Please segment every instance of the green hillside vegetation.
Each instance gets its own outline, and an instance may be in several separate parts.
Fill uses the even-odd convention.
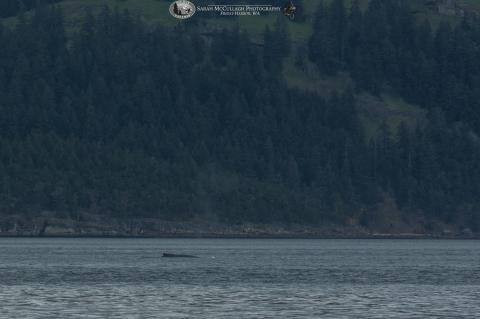
[[[4,21],[8,27],[0,29],[0,111],[0,213],[2,217],[18,214],[33,218],[43,211],[55,213],[58,218],[80,219],[84,216],[102,216],[110,218],[152,218],[174,220],[206,219],[229,223],[282,223],[351,225],[385,231],[412,229],[433,230],[438,223],[480,231],[480,112],[479,21],[455,19],[455,24],[418,22],[420,15],[437,15],[427,7],[423,12],[393,0],[347,3],[338,0],[313,8],[313,1],[305,1],[306,22],[291,22],[281,16],[252,19],[195,19],[179,22],[168,15],[169,1],[114,1],[66,0],[53,7],[44,7]]]
[[[128,10],[133,14],[138,15],[151,23],[158,23],[169,26],[178,24],[182,22],[170,16],[168,10],[171,0],[63,0],[57,5],[64,12],[67,29],[76,29],[82,24],[86,9],[90,9],[94,12],[99,12],[105,5],[112,9],[117,8],[121,11]],[[261,17],[244,17],[217,19],[219,18],[207,19],[206,24],[211,27],[231,27],[237,23],[241,28],[247,30],[253,37],[260,37],[267,25],[272,27],[276,18],[271,15],[265,15]],[[305,22],[297,23],[291,23],[289,26],[289,31],[295,41],[305,41],[310,35],[312,31],[311,24],[314,14],[319,2],[318,0],[301,0],[302,6],[306,18]],[[407,0],[419,21],[427,18],[431,21],[433,25],[438,25],[439,21],[459,22],[459,17],[451,17],[438,14],[436,9],[425,5],[425,1],[411,0]],[[464,0],[459,3],[464,4],[473,9],[480,10],[480,0]],[[3,20],[8,25],[15,25],[17,17],[11,17]],[[368,0],[359,0],[361,7],[365,10],[368,4]],[[347,8],[351,5],[351,0],[345,0]],[[332,0],[325,0],[324,3],[328,3]]]
[[[364,127],[366,131],[367,138],[370,138],[376,134],[381,124],[386,122],[393,131],[396,131],[400,123],[404,122],[414,126],[425,120],[425,112],[419,107],[413,104],[410,104],[400,97],[394,95],[384,94],[380,96],[375,96],[366,92],[356,95],[357,107]],[[342,73],[332,76],[319,74],[311,64],[305,61],[306,66],[302,68],[295,65],[294,58],[290,57],[284,63],[284,76],[289,87],[315,92],[327,98],[332,91],[344,91],[349,87],[355,85],[348,73]]]

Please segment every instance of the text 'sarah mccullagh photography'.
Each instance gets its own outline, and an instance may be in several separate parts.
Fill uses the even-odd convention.
[[[173,1],[169,9],[171,15],[179,19],[185,19],[190,18],[195,14],[215,14],[221,16],[259,16],[271,13],[280,13],[282,12],[291,19],[294,19],[296,7],[293,3],[289,2],[283,7],[270,4],[205,4],[207,5],[199,4],[195,4],[189,1],[183,0]]]

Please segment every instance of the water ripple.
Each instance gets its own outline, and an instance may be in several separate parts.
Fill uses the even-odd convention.
[[[4,239],[0,240],[0,318],[230,318],[476,318],[480,312],[480,245],[474,241],[288,240],[203,240],[49,239]],[[166,251],[200,255],[199,259],[168,259],[159,257]]]

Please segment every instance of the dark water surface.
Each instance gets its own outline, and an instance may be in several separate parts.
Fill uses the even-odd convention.
[[[197,239],[52,239],[0,238],[0,318],[279,318],[480,318],[480,241],[405,240],[311,240]],[[201,257],[194,259],[160,258],[163,252],[194,254]]]

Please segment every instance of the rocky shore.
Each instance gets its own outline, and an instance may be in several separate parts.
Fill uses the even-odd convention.
[[[193,222],[174,222],[150,219],[103,220],[99,219],[81,220],[64,219],[50,217],[33,219],[17,218],[12,218],[0,220],[0,237],[126,237],[191,238],[423,238],[480,239],[480,234],[472,232],[471,230],[452,227],[443,229],[438,227],[433,231],[427,231],[421,227],[416,227],[397,229],[371,229],[357,225],[346,225],[342,226],[334,225],[309,226],[301,225],[267,225],[249,224],[227,225],[219,223]]]

